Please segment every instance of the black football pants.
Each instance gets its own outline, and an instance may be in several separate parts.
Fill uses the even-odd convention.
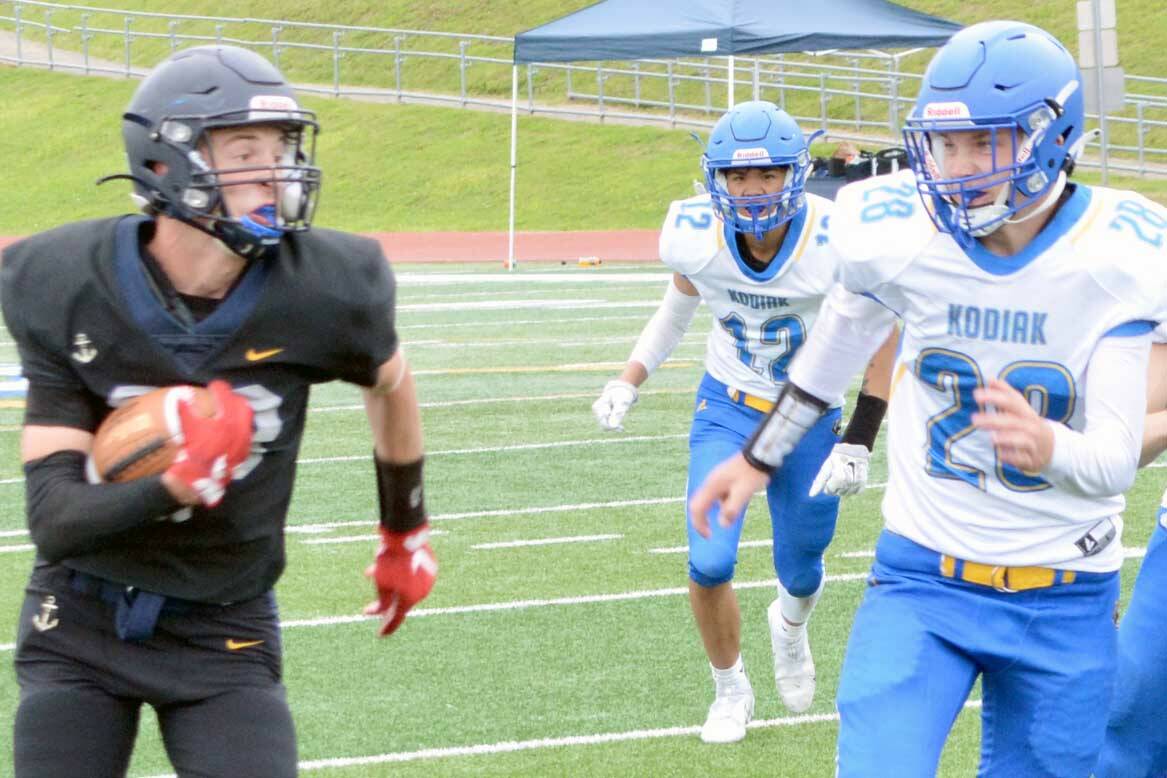
[[[21,693],[14,729],[14,761],[16,778],[117,778],[126,773],[138,727],[141,704],[154,706],[167,753],[179,777],[222,778],[237,776],[283,778],[296,775],[296,738],[281,679],[281,643],[274,597],[271,593],[232,605],[196,605],[177,613],[161,612],[152,638],[132,643],[116,637],[114,606],[71,584],[73,573],[61,565],[38,566],[27,588],[19,626],[15,663]]]

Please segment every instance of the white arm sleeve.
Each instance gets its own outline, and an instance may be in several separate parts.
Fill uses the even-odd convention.
[[[690,325],[701,300],[700,296],[685,295],[677,286],[671,278],[661,304],[642,331],[628,360],[640,362],[650,374],[666,360],[681,340]]]
[[[799,350],[790,366],[789,379],[798,387],[829,404],[840,402],[854,375],[864,368],[887,338],[895,321],[895,314],[875,300],[846,291],[840,284],[835,284],[828,293],[807,341]]]
[[[1042,474],[1045,479],[1058,486],[1087,496],[1110,496],[1124,493],[1134,482],[1139,458],[1146,407],[1146,381],[1150,335],[1135,337],[1109,337],[1102,339],[1091,357],[1086,380],[1086,402],[1085,425],[1082,432],[1076,432],[1063,425],[1049,422],[1054,431],[1053,457]]]

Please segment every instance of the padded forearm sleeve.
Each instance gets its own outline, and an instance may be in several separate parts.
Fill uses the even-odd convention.
[[[699,296],[684,294],[671,279],[661,304],[644,328],[628,360],[640,362],[650,374],[665,361],[680,342],[689,327],[701,300]]]
[[[766,472],[776,470],[829,406],[819,399],[805,392],[791,382],[787,382],[779,394],[774,407],[744,446],[742,453],[747,462],[756,469]]]

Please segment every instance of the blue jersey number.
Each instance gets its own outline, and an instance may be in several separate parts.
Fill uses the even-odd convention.
[[[739,314],[733,313],[719,320],[722,327],[734,338],[739,360],[752,370],[776,382],[786,381],[786,368],[794,354],[806,339],[806,329],[801,317],[794,315],[783,315],[774,317],[765,321],[760,328],[760,335],[757,342],[762,345],[780,347],[779,353],[765,364],[759,364],[759,359],[751,348],[751,343],[745,322]]]
[[[675,220],[674,226],[679,227],[686,223],[695,229],[706,229],[711,226],[713,217],[706,202],[691,202],[689,203],[682,203]],[[685,211],[698,210],[702,212],[694,215]]]
[[[974,431],[970,417],[978,409],[972,392],[985,384],[979,367],[968,355],[944,349],[926,349],[916,359],[916,374],[925,385],[950,397],[951,405],[928,419],[926,470],[932,477],[960,479],[984,491],[986,474],[983,470],[957,460],[953,450],[959,441]],[[1057,363],[1037,361],[1019,361],[1006,366],[999,377],[1026,397],[1041,415],[1058,423],[1066,423],[1073,414],[1076,402],[1076,386],[1068,370]],[[1050,487],[1050,483],[1035,475],[1026,473],[995,458],[995,474],[1005,487],[1015,491],[1040,491]]]
[[[1164,244],[1164,231],[1167,227],[1167,217],[1134,200],[1126,200],[1119,203],[1115,209],[1120,213],[1110,223],[1110,228],[1121,231],[1128,228],[1134,232],[1139,239],[1157,248],[1162,248]]]
[[[865,223],[876,222],[888,217],[897,218],[907,218],[913,214],[915,208],[914,201],[916,194],[915,188],[910,183],[905,183],[898,186],[882,185],[865,190],[863,198],[865,202],[869,201],[873,195],[883,195],[883,197],[863,207],[860,213],[861,220]]]

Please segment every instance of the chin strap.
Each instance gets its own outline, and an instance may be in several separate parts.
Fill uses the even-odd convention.
[[[1055,205],[1063,192],[1068,181],[1065,170],[1059,172],[1055,181],[1042,201],[1031,211],[1026,215],[1016,219],[1004,219],[1001,223],[1015,224],[1019,224],[1029,220],[1045,212]]]

